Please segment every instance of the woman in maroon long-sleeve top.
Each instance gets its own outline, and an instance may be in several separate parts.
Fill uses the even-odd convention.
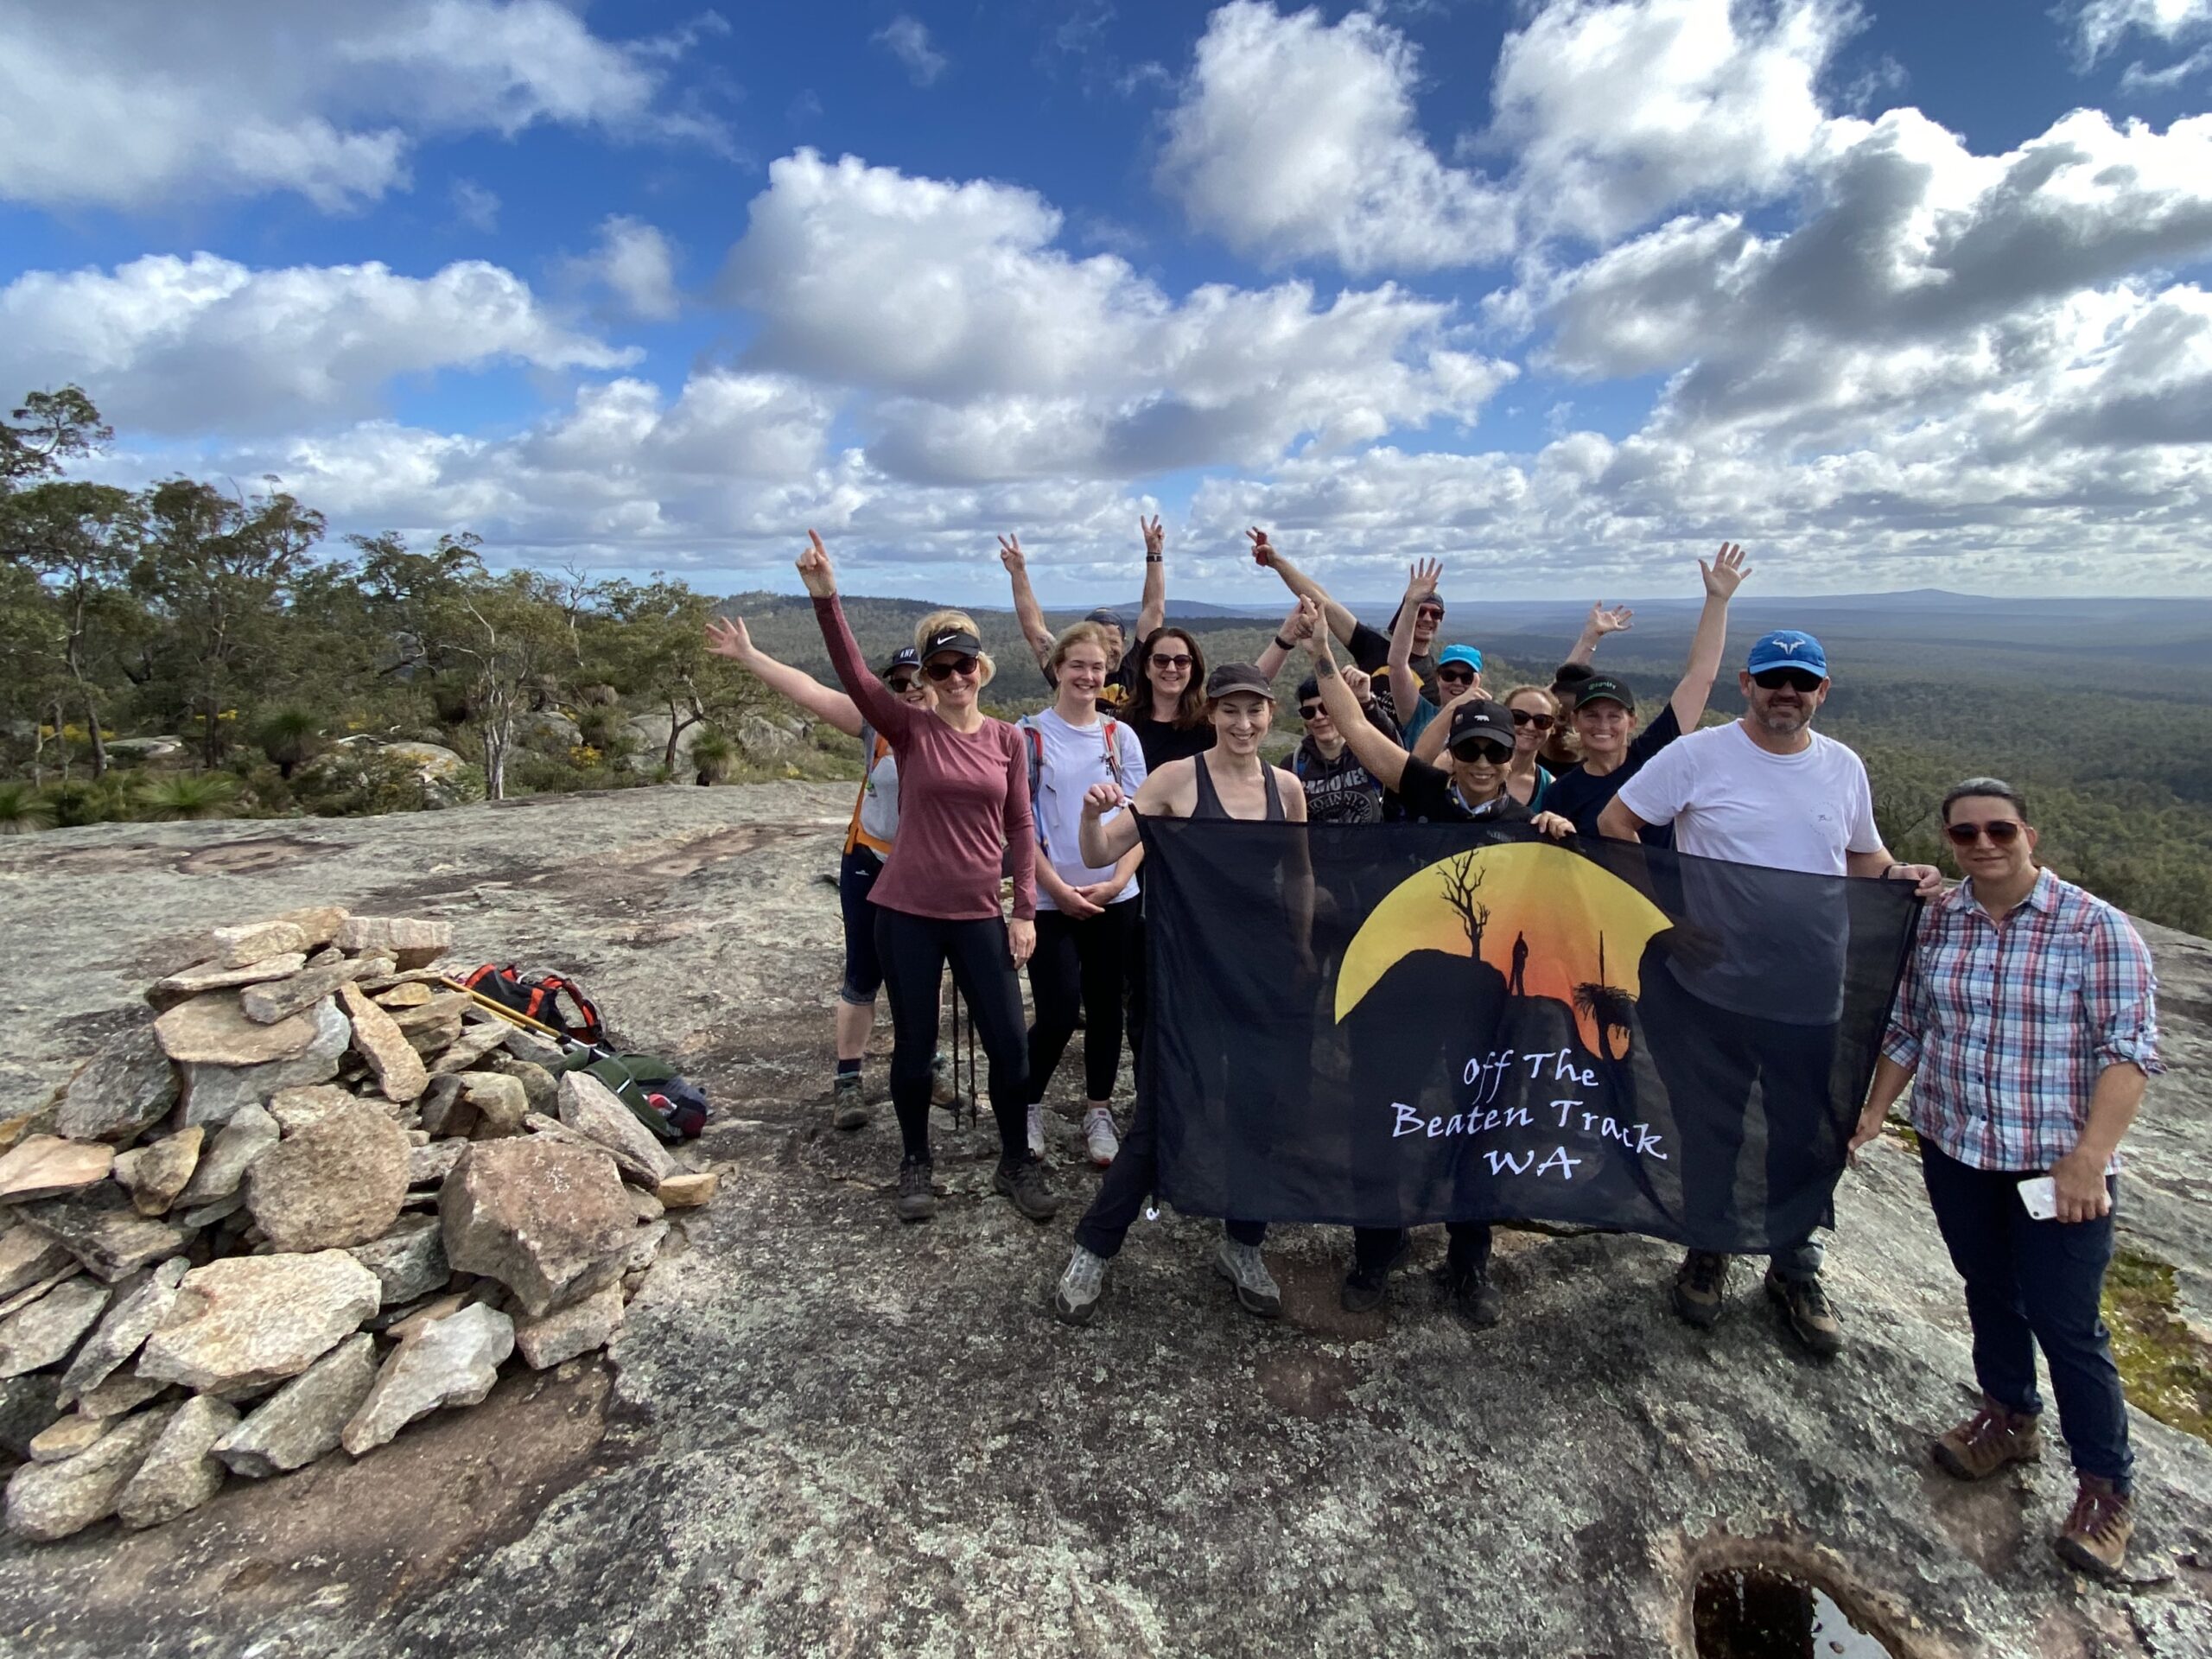
[[[869,671],[841,610],[829,554],[812,531],[798,563],[838,678],[868,720],[893,746],[900,779],[900,832],[870,895],[877,911],[876,941],[893,1018],[891,1090],[903,1141],[897,1213],[912,1222],[934,1214],[928,1117],[942,972],[949,964],[988,1056],[988,1091],[1002,1146],[995,1185],[1027,1217],[1043,1222],[1058,1210],[1026,1136],[1027,1036],[1015,967],[1034,950],[1034,841],[1025,757],[1014,727],[983,714],[977,699],[993,669],[969,620],[955,612],[925,617],[915,641],[937,698],[932,709],[897,698]],[[999,893],[1002,861],[1010,852],[1014,893],[1013,918],[1003,917]]]

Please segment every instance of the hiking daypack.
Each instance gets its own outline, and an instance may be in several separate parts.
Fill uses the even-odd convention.
[[[1027,779],[1039,848],[1050,856],[1041,816],[1034,814],[1043,763],[1043,737],[1041,729],[1031,723],[1031,717],[1025,717],[1016,724],[1025,736],[1027,758]],[[1102,716],[1102,742],[1108,769],[1116,786],[1127,790],[1119,749],[1121,724],[1109,716]]]
[[[574,1040],[596,1048],[605,1043],[605,1030],[599,1009],[575,982],[553,973],[536,977],[524,976],[512,963],[503,966],[487,963],[475,969],[461,982],[467,989]],[[565,997],[575,1011],[573,1017],[563,1014],[559,1002]]]

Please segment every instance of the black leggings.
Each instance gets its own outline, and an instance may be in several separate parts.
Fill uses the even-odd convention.
[[[1082,1013],[1086,1100],[1109,1101],[1118,1072],[1123,1031],[1122,1000],[1125,986],[1131,990],[1130,1025],[1133,1050],[1141,1033],[1141,920],[1138,899],[1108,905],[1098,916],[1079,918],[1040,907],[1036,918],[1036,948],[1027,969],[1036,1015],[1027,1038],[1029,1102],[1041,1101]]]
[[[931,1065],[938,1046],[942,970],[948,963],[988,1058],[988,1096],[1001,1136],[1002,1159],[1026,1161],[1027,1057],[1020,993],[1004,922],[998,918],[953,920],[918,916],[877,905],[874,938],[893,1014],[894,1040],[889,1084],[906,1159],[928,1160]]]

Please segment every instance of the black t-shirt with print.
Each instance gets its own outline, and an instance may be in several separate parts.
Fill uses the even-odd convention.
[[[1346,744],[1332,760],[1323,756],[1310,737],[1302,740],[1292,760],[1291,769],[1305,786],[1309,822],[1319,823],[1374,823],[1398,816],[1382,784],[1370,774]],[[1384,708],[1371,705],[1364,711],[1370,723],[1396,743],[1402,741],[1395,721]]]
[[[1604,775],[1593,775],[1578,763],[1558,774],[1536,804],[1538,810],[1569,818],[1579,834],[1594,836],[1599,833],[1599,821],[1606,805],[1649,760],[1682,734],[1670,701],[1643,730],[1630,740],[1624,765]],[[1673,839],[1670,825],[1647,826],[1641,837],[1646,845],[1671,847]]]
[[[1451,773],[1409,755],[1396,792],[1408,819],[1415,822],[1446,823],[1468,822],[1527,823],[1534,816],[1529,808],[1503,791],[1491,801],[1472,810],[1462,803],[1452,785]]]

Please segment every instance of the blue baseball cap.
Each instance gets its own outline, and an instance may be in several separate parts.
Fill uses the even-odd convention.
[[[879,677],[887,679],[900,669],[919,669],[921,665],[920,654],[915,647],[910,645],[899,648],[886,660]]]
[[[1795,667],[1825,678],[1828,677],[1828,668],[1821,645],[1813,635],[1796,630],[1777,630],[1764,635],[1752,645],[1745,666],[1747,672],[1756,674],[1772,670]]]
[[[1481,674],[1483,667],[1483,658],[1478,650],[1465,645],[1454,645],[1446,648],[1437,658],[1439,666],[1450,663],[1462,664],[1471,668],[1475,674]]]

